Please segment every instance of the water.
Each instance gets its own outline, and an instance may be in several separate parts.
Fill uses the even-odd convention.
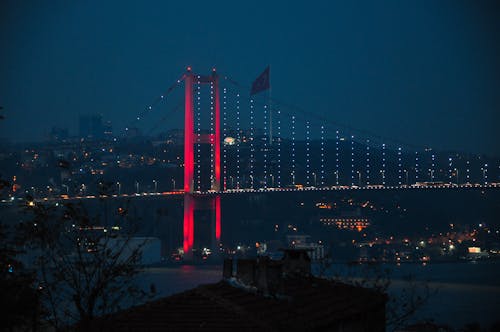
[[[222,279],[222,266],[212,265],[201,266],[185,265],[175,267],[156,267],[146,269],[140,279],[141,285],[148,288],[151,284],[155,285],[156,291],[159,297],[167,296],[194,288],[202,284],[216,283]]]
[[[416,313],[414,320],[432,320],[437,323],[459,328],[468,323],[476,322],[485,327],[499,320],[498,316],[500,305],[500,261],[486,261],[476,263],[464,262],[421,265],[416,264],[390,265],[384,265],[380,268],[391,270],[391,284],[388,294],[397,295],[408,286],[405,277],[411,274],[417,282],[424,282],[433,290],[438,291],[430,297],[428,302]],[[213,283],[222,279],[222,266],[185,266],[148,268],[141,277],[141,284],[147,287],[154,282],[159,297],[166,296],[193,288],[201,284]],[[347,268],[343,265],[334,265],[331,269],[337,273],[345,272],[349,270],[355,273],[359,266]]]
[[[466,324],[475,322],[484,327],[489,326],[500,319],[500,261],[486,261],[474,263],[470,262],[454,263],[431,264],[426,266],[418,265],[405,265],[394,268],[394,286],[392,290],[395,294],[405,285],[401,277],[412,273],[417,280],[425,281],[433,289],[437,291],[436,295],[431,296],[427,304],[422,307],[416,315],[414,319],[432,319],[436,322],[446,324],[456,328],[462,327]]]

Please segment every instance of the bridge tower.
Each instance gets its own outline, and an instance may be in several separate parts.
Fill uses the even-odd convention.
[[[184,256],[186,260],[191,260],[194,240],[195,209],[203,207],[211,211],[211,218],[212,248],[214,252],[218,252],[220,243],[221,227],[221,210],[220,197],[217,193],[221,190],[221,158],[220,154],[221,146],[220,109],[220,102],[219,79],[214,67],[210,76],[195,75],[189,66],[184,76],[185,92],[185,116],[184,139],[184,207],[183,230],[183,244]],[[196,84],[212,84],[214,95],[214,134],[196,134],[194,128],[194,102],[193,89]],[[195,164],[194,157],[195,144],[209,144],[213,146],[213,153],[212,157],[214,174],[211,183],[210,191],[215,192],[215,194],[203,195],[194,191],[194,168]]]

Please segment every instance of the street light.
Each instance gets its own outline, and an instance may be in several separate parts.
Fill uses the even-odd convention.
[[[118,190],[118,194],[120,197],[121,193],[121,183],[119,182],[117,182]]]
[[[317,173],[313,172],[312,173],[314,180],[314,187],[316,187],[316,174]]]
[[[361,184],[361,172],[359,171],[357,171],[358,177],[359,187],[363,186]]]
[[[408,170],[405,169],[404,171],[406,180],[406,186],[410,185],[409,184],[409,174]]]
[[[290,174],[292,178],[292,184],[295,185],[295,174],[293,170]]]
[[[175,179],[173,178],[171,179],[172,185],[172,190],[174,191],[176,186]]]
[[[456,168],[454,169],[456,177],[456,183],[458,187],[459,184],[459,172],[458,168]]]
[[[158,192],[157,188],[158,182],[155,180],[153,180],[154,186],[154,192],[157,193]]]
[[[337,169],[334,173],[336,177],[336,184],[338,187],[339,183],[339,173]]]
[[[274,185],[274,178],[273,174],[270,174],[271,180],[271,186],[273,189]]]
[[[380,170],[380,172],[382,175],[382,185],[385,185],[385,170]]]
[[[139,191],[139,183],[136,179],[135,184],[136,188],[136,192],[138,195]]]

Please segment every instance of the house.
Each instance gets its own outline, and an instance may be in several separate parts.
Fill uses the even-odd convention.
[[[92,329],[97,331],[255,331],[385,331],[385,311],[386,295],[375,291],[315,277],[310,274],[310,264],[306,251],[289,249],[282,260],[276,261],[263,257],[253,260],[226,260],[224,264],[224,279],[218,283],[205,285],[177,294],[125,310],[95,321]]]

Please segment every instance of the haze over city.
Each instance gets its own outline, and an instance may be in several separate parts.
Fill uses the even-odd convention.
[[[139,4],[131,1],[101,3],[96,1],[69,3],[64,1],[38,2],[2,1],[0,15],[2,58],[0,65],[0,103],[10,124],[1,127],[1,136],[14,141],[32,141],[46,139],[52,126],[66,127],[76,135],[79,114],[100,113],[120,131],[190,65],[199,73],[216,66],[221,73],[249,85],[265,66],[272,65],[272,97],[339,123],[411,144],[439,149],[499,155],[500,149],[495,124],[499,123],[500,49],[497,39],[500,29],[498,5],[493,2],[409,2],[385,1],[373,3],[352,3],[320,2],[309,5],[293,2],[212,3],[202,2],[181,3],[154,1]],[[150,128],[156,120],[144,119],[143,128]],[[171,129],[175,124],[165,123],[165,129]],[[167,112],[167,105],[155,112]]]

